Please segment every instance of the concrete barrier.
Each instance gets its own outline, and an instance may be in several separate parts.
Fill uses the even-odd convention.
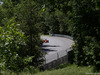
[[[68,54],[64,55],[66,56],[60,57],[50,62],[44,64],[44,69],[46,70],[50,70],[48,69],[54,68],[60,65],[61,64],[67,63],[68,61]]]

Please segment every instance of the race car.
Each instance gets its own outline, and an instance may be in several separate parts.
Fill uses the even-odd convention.
[[[45,39],[44,42],[45,43],[49,43],[49,40]]]

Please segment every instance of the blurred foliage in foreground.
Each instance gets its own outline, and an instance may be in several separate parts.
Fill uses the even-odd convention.
[[[40,51],[40,47],[39,49],[40,43],[40,37],[39,33],[47,34],[50,33],[55,33],[68,34],[73,36],[75,43],[75,44],[73,47],[74,54],[75,58],[74,59],[76,64],[79,65],[83,65],[88,66],[86,65],[91,65],[95,66],[94,70],[100,71],[100,26],[100,1],[98,0],[53,0],[42,0],[44,1],[38,0],[32,0],[34,1],[28,0],[3,0],[4,2],[0,7],[0,22],[1,40],[0,47],[1,53],[0,51],[1,57],[1,69],[6,68],[4,67],[10,68],[12,67],[13,70],[15,70],[14,66],[13,66],[16,63],[11,64],[11,62],[18,59],[17,63],[19,62],[24,63],[24,65],[23,67],[21,63],[17,66],[16,67],[22,66],[22,68],[28,65],[39,66],[40,63],[41,65],[42,60],[38,59],[42,57],[42,53]],[[6,24],[13,18],[15,17],[15,22],[10,24]],[[26,58],[31,60],[31,62],[27,64],[24,62],[23,62]],[[19,31],[17,31],[17,29],[16,25],[19,24],[21,25],[18,27]],[[5,66],[3,65],[12,65],[12,66]],[[10,26],[13,27],[10,31]],[[10,39],[6,37],[10,36]],[[8,56],[4,53],[8,52],[7,54]],[[11,58],[9,53],[12,55]],[[16,49],[13,51],[14,47]],[[10,52],[9,52],[9,48],[10,50]],[[18,37],[13,37],[16,36]],[[11,42],[13,43],[8,43]],[[19,44],[20,42],[20,46]]]

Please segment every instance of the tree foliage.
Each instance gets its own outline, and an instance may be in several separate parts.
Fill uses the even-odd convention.
[[[68,29],[72,35],[74,39],[75,43],[74,47],[73,48],[75,56],[75,63],[78,65],[94,65],[96,69],[100,71],[100,61],[99,63],[100,59],[99,60],[100,56],[100,50],[99,46],[100,42],[99,40],[100,36],[99,32],[100,34],[100,25],[99,27],[100,21],[99,22],[100,18],[100,13],[99,15],[100,9],[100,1],[98,0],[87,0],[89,1],[85,0],[76,0],[72,1],[74,0],[65,1],[61,0],[57,1],[57,0],[52,1],[48,0],[49,4],[49,8],[51,12],[53,12],[57,10],[57,9],[61,11],[65,15],[66,15],[67,18],[65,20],[68,22],[65,22],[65,25],[67,24],[67,27],[66,29],[63,28],[61,28],[65,30],[64,31]],[[63,21],[63,19],[60,20]],[[61,23],[60,21],[59,23]],[[60,25],[62,26],[64,25]],[[65,28],[66,26],[64,26]]]
[[[9,55],[9,53],[14,54],[10,56],[6,56],[6,54],[2,54],[3,55],[5,56],[0,60],[6,59],[4,61],[6,62],[5,67],[12,70],[16,71],[20,71],[24,69],[26,67],[32,66],[37,67],[39,67],[43,61],[42,58],[43,55],[40,50],[40,44],[41,42],[39,32],[40,32],[39,27],[39,23],[41,19],[39,16],[39,9],[40,9],[36,3],[35,1],[31,1],[27,0],[24,1],[22,0],[20,3],[15,1],[9,0],[4,0],[4,3],[1,8],[2,8],[2,12],[3,12],[5,17],[1,17],[2,21],[1,20],[2,25],[1,29],[3,30],[2,28],[6,29],[1,33],[2,37],[0,38],[4,41],[5,41],[4,43],[2,42],[1,41],[1,45],[3,43],[3,44],[7,44],[8,45],[3,45],[3,49],[2,47],[0,53],[1,54],[3,50],[4,52],[5,50],[9,51],[8,48],[9,50],[8,46],[9,48],[10,46],[10,50],[12,52],[7,52],[7,55]],[[10,21],[14,16],[15,18],[15,23],[17,24],[12,23],[11,25],[6,23],[8,22],[6,21]],[[11,36],[10,40],[9,40],[7,36]],[[16,24],[20,25],[17,29]],[[24,43],[25,41],[25,45],[24,45],[20,43]],[[6,43],[7,42],[11,42],[10,41],[13,43]],[[5,36],[7,38],[2,38]],[[13,4],[16,2],[16,5]],[[12,62],[17,61],[14,63]],[[5,34],[6,32],[8,34]],[[5,35],[3,36],[4,33]],[[19,33],[18,31],[19,29]],[[25,37],[25,39],[23,38]],[[23,40],[24,39],[24,42]],[[6,49],[5,48],[6,46]]]
[[[24,34],[19,28],[19,25],[15,24],[17,23],[12,22],[12,19],[11,21],[7,23],[4,27],[0,26],[0,69],[5,69],[6,68],[11,69],[15,71],[19,71],[23,68],[27,66],[24,65],[26,65],[31,61],[26,60],[30,57],[25,56],[21,57],[23,56],[20,56],[19,52],[22,50],[26,49],[22,47],[26,46],[26,40],[27,38]]]
[[[39,23],[41,19],[39,16],[40,8],[38,8],[38,3],[36,6],[36,2],[27,0],[26,1],[22,1],[22,3],[17,6],[16,10],[18,10],[15,14],[17,18],[16,20],[20,25],[21,23],[21,30],[26,33],[24,34],[29,37],[26,38],[28,39],[27,42],[27,48],[26,48],[28,52],[26,53],[31,56],[32,55],[36,56],[33,58],[33,62],[29,64],[35,65],[33,66],[38,66],[39,64],[40,63],[41,63],[39,59],[37,58],[40,58],[42,55],[40,51],[39,45],[40,47],[40,42],[41,42],[39,33],[40,31],[39,27]]]
[[[4,0],[4,4],[1,6],[0,7],[0,23],[2,35],[5,33],[7,31],[2,32],[4,27],[5,27],[6,30],[8,23],[6,26],[6,23],[14,17],[16,17],[15,20],[17,24],[21,24],[20,25],[18,29],[22,30],[20,33],[24,32],[24,36],[28,38],[25,41],[25,48],[24,50],[22,46],[21,49],[21,51],[14,51],[16,56],[16,52],[20,55],[19,56],[23,58],[24,56],[27,57],[27,56],[29,57],[34,56],[34,58],[32,58],[32,62],[28,63],[28,65],[38,66],[41,62],[40,57],[41,59],[42,55],[39,47],[40,45],[41,40],[40,39],[39,33],[47,34],[49,33],[53,33],[68,34],[73,36],[75,43],[75,44],[73,47],[73,49],[75,57],[75,63],[78,65],[94,65],[97,71],[98,70],[99,72],[100,68],[100,46],[99,48],[100,42],[99,40],[100,36],[100,25],[99,27],[100,21],[100,13],[99,15],[100,9],[100,1],[98,0],[57,0],[32,0]],[[17,36],[22,38],[20,39],[25,39],[21,35]],[[2,40],[7,41],[7,39],[5,39],[4,40],[3,36],[0,38],[3,38]],[[13,34],[8,34],[10,35],[14,36],[17,34],[12,35]],[[16,30],[15,33],[17,32]],[[4,48],[6,47],[5,45]],[[16,25],[15,23],[14,25]],[[11,43],[10,45],[12,45]],[[3,50],[2,48],[1,50]],[[12,27],[12,24],[11,25]],[[8,29],[9,31],[9,28]],[[13,31],[13,28],[12,29]],[[6,37],[6,34],[5,35]],[[15,45],[14,46],[15,48]],[[5,49],[4,50],[5,52]]]
[[[100,54],[99,45],[100,41],[99,40],[100,34],[99,30],[100,28],[99,23],[100,25],[99,19],[100,21],[100,16],[99,14],[100,10],[98,4],[98,0],[96,1],[91,0],[85,1],[87,0],[81,0],[83,1],[79,0],[80,1],[75,0],[72,5],[73,7],[73,18],[74,16],[73,20],[74,24],[72,24],[72,34],[75,40],[75,45],[74,49],[75,53],[75,58],[76,56],[75,60],[78,65],[95,65],[95,67],[98,69],[96,70],[100,70],[98,67],[99,67],[100,67],[100,61],[99,63],[100,59],[97,58],[100,58],[99,52]],[[99,65],[98,66],[97,68],[96,64],[97,65]]]

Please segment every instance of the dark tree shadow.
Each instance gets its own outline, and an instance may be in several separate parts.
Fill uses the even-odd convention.
[[[55,45],[42,45],[42,47],[59,47],[61,46]]]
[[[42,51],[49,51],[47,52],[54,51],[58,51],[56,50],[46,49],[42,48]]]
[[[46,54],[49,52],[56,52],[57,50],[46,49],[42,48],[42,52]]]
[[[42,50],[41,51],[46,54],[49,52],[56,52],[57,50],[48,49],[47,47],[61,47],[57,45],[42,45],[41,48]]]

